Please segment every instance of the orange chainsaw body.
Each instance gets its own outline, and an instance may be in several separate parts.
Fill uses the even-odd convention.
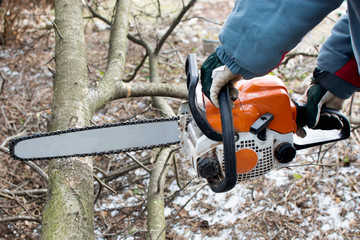
[[[282,80],[277,77],[270,75],[265,75],[267,76],[251,79],[250,81],[246,80],[238,81],[235,86],[239,91],[238,99],[234,103],[235,105],[232,111],[235,132],[249,132],[250,128],[255,121],[265,113],[270,113],[274,115],[274,118],[271,122],[268,128],[279,133],[284,134],[292,132],[295,133],[297,128],[296,121],[296,107],[290,99],[285,85]],[[210,100],[204,97],[206,112],[206,116],[209,123],[214,130],[221,133],[221,127],[220,110],[213,105]]]
[[[235,86],[239,91],[238,99],[234,102],[235,106],[232,110],[234,129],[235,133],[243,133],[250,132],[250,128],[256,120],[266,113],[270,113],[275,116],[267,128],[281,134],[295,133],[297,128],[296,119],[296,105],[290,100],[287,89],[282,80],[275,76],[269,75],[252,79],[248,81],[244,80],[237,82]],[[258,163],[258,157],[255,151],[251,148],[246,148],[236,150],[237,174],[244,174],[251,171]],[[220,133],[222,132],[221,123],[220,110],[213,105],[210,100],[204,97],[206,112],[206,116],[209,123],[214,130]]]

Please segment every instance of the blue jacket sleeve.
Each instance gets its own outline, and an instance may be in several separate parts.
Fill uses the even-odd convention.
[[[314,72],[314,80],[316,81],[326,89],[339,97],[344,99],[349,97],[360,88],[360,77],[353,49],[352,38],[350,33],[349,18],[347,14],[344,14],[337,22],[333,28],[331,36],[325,41],[320,50],[317,62],[318,67]]]
[[[360,58],[359,54],[360,48],[360,2],[356,0],[348,0],[348,14],[343,15],[337,22],[333,28],[331,36],[325,41],[321,48],[317,63],[318,67],[314,72],[314,79],[326,89],[341,98],[347,98],[360,88],[360,80],[359,69]]]
[[[228,17],[220,33],[219,38],[222,45],[217,48],[216,51],[220,59],[233,73],[242,75],[246,79],[267,74],[280,63],[284,55],[298,44],[304,35],[308,32],[333,10],[340,6],[343,0],[237,0],[234,8]]]

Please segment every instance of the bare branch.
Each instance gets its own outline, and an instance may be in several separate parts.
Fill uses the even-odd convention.
[[[98,177],[94,174],[93,176],[96,181],[103,187],[107,189],[116,195],[117,193],[116,191],[106,184]]]
[[[54,28],[60,39],[61,40],[63,40],[64,39],[60,32],[59,31],[58,27],[57,26],[54,21],[51,21],[52,24]]]
[[[129,157],[135,162],[142,168],[149,173],[151,172],[151,170],[145,166],[145,165],[141,163],[142,162],[138,160],[134,157],[128,153],[125,154]]]
[[[125,80],[122,81],[127,82],[129,82],[133,80],[137,74],[137,73],[141,68],[145,62],[148,56],[148,54],[146,53],[139,64],[135,69],[134,72],[131,77]]]
[[[107,176],[102,178],[102,179],[104,182],[108,182],[117,178],[129,172],[139,168],[139,165],[136,163],[131,163],[129,164],[125,164],[120,166],[117,170],[113,171],[112,172],[107,174]],[[144,166],[145,164],[145,166],[150,164],[150,157],[146,158],[141,161]]]
[[[0,151],[6,154],[9,154],[9,149],[5,147],[0,146]]]
[[[95,17],[101,20],[110,26],[111,26],[111,21],[105,18],[96,12],[90,5],[90,4],[87,3],[87,6],[93,17]]]
[[[0,72],[0,94],[2,94],[4,85],[5,83],[5,79]]]
[[[116,10],[114,21],[111,27],[111,31],[109,47],[108,58],[108,64],[104,79],[106,79],[106,75],[109,74],[113,76],[117,76],[119,78],[123,73],[125,61],[126,44],[126,40],[128,32],[128,26],[129,24],[128,17],[131,1],[118,1],[117,5]]]
[[[24,216],[21,215],[17,216],[13,216],[2,218],[0,218],[0,223],[8,222],[19,221],[31,221],[41,223],[41,218],[29,216]]]
[[[187,206],[192,199],[195,198],[197,194],[207,186],[207,184],[205,184],[195,192],[187,201],[176,213],[172,218],[172,219],[168,221],[166,225],[156,239],[156,240],[160,239],[160,238],[163,233],[169,226],[183,209]]]
[[[154,54],[157,55],[160,51],[160,50],[167,39],[173,31],[177,25],[181,22],[181,20],[185,14],[196,2],[196,0],[191,0],[182,10],[178,15],[176,18],[172,23],[166,32],[162,37],[159,42],[154,51]]]
[[[130,91],[129,97],[151,96],[156,96],[171,97],[178,98],[187,99],[188,95],[188,92],[185,85],[179,85],[164,83],[143,83],[139,84],[133,83],[129,83],[131,84],[127,84],[128,88],[128,92]]]
[[[11,191],[5,189],[4,192],[15,196],[29,196],[38,195],[42,195],[47,193],[47,189],[34,189],[24,190],[26,189]]]
[[[16,138],[22,137],[26,135],[27,133],[27,131],[25,130],[23,131],[21,131],[21,132],[11,136],[7,137],[0,146],[0,151],[4,152],[5,153],[9,153],[8,149],[5,146],[12,140]]]
[[[316,57],[319,55],[317,54],[313,54],[302,52],[292,52],[285,55],[286,59],[279,65],[286,65],[289,61],[291,59],[296,57],[297,56],[312,57]]]
[[[169,164],[168,165],[169,160],[173,157],[173,153],[181,148],[179,147],[178,147],[174,149],[171,149],[161,171],[158,179],[158,183],[157,192],[160,193],[161,185],[162,182],[161,181],[163,175],[165,171]]]
[[[34,163],[31,161],[25,161],[25,165],[26,164],[31,168],[43,178],[48,185],[49,182],[49,178],[47,174],[39,167]]]

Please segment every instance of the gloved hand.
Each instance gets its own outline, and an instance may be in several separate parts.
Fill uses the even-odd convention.
[[[203,64],[201,68],[201,76],[202,90],[204,94],[208,97],[215,106],[219,108],[218,96],[221,89],[224,86],[228,83],[230,83],[230,96],[233,101],[237,99],[239,91],[234,87],[235,82],[241,79],[243,77],[240,75],[232,73],[227,66],[224,65],[217,56],[216,53],[214,53],[208,57]]]
[[[332,129],[341,129],[343,125],[341,121],[337,115],[326,113],[321,113],[321,108],[324,107],[330,108],[336,110],[341,110],[345,99],[341,99],[325,89],[318,83],[312,83],[305,93],[301,98],[299,102],[306,103],[307,121],[307,126],[310,128],[327,130]]]

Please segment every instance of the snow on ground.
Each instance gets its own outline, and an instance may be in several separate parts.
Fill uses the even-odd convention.
[[[334,168],[311,166],[296,167],[272,171],[261,179],[238,184],[233,190],[227,193],[213,193],[208,186],[201,190],[185,207],[189,221],[204,222],[209,226],[206,230],[200,229],[193,231],[189,225],[174,224],[172,229],[187,239],[250,239],[270,239],[278,235],[283,237],[290,236],[294,239],[324,239],[347,239],[347,235],[360,237],[359,219],[360,207],[360,194],[354,181],[360,178],[358,164],[355,166]],[[175,199],[174,205],[183,206],[197,189],[197,187]],[[300,154],[295,162],[306,160],[309,156]],[[169,216],[174,213],[173,209],[167,208],[165,213]],[[332,160],[340,157],[336,154],[332,154]],[[279,226],[269,228],[263,225],[275,225]],[[221,230],[214,232],[212,226]],[[199,189],[203,183],[198,183]],[[259,225],[264,229],[259,231]]]

